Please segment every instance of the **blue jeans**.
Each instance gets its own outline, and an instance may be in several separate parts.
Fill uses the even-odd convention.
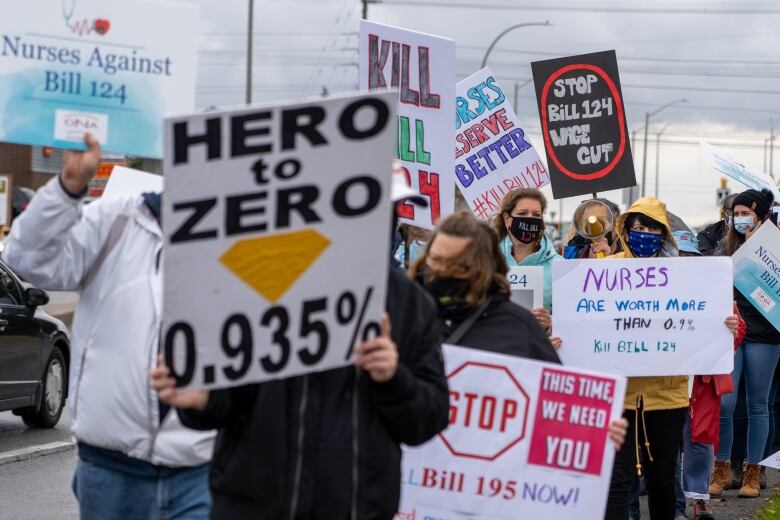
[[[740,378],[744,377],[748,418],[747,451],[747,463],[756,464],[762,460],[768,437],[769,427],[768,399],[773,376],[780,356],[780,346],[760,343],[743,342],[736,351],[732,376],[735,388],[739,386]],[[723,396],[721,402],[720,437],[720,445],[717,459],[721,461],[729,461],[733,440],[733,416],[737,400],[737,391]]]
[[[211,498],[208,481],[209,464],[187,468],[171,468],[152,465],[136,459],[132,459],[116,452],[110,452],[79,444],[79,460],[73,482],[73,491],[79,503],[80,520],[208,520],[211,507]]]
[[[698,443],[692,441],[692,435],[690,427],[690,417],[688,415],[683,433],[684,441],[683,479],[682,486],[686,498],[693,499],[709,500],[710,496],[708,490],[713,463],[714,456],[712,444]]]

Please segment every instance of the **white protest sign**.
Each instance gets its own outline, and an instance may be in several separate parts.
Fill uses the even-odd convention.
[[[564,365],[596,369],[628,376],[653,376],[730,373],[733,368],[733,336],[724,323],[733,312],[732,270],[731,259],[724,257],[695,258],[653,258],[647,259],[571,260],[553,263],[553,331],[564,340],[558,352]],[[707,283],[701,283],[702,272],[707,274]]]
[[[194,110],[197,55],[198,3],[151,0],[122,1],[118,0],[27,0],[4,4],[5,15],[0,17],[0,107],[0,141],[63,148],[83,148],[83,136],[88,131],[101,143],[104,151],[144,157],[162,158],[163,117],[168,114]]]
[[[490,70],[486,67],[458,83],[456,89],[455,181],[470,209],[478,218],[485,219],[500,211],[500,203],[507,192],[520,188],[540,188],[550,183],[549,173],[522,127],[503,90],[496,81]]]
[[[305,100],[296,104],[239,109],[174,118],[166,120],[165,193],[163,197],[164,267],[163,351],[179,385],[208,388],[233,386],[296,375],[348,365],[355,344],[379,333],[379,322],[385,303],[391,207],[390,196],[391,171],[387,166],[394,140],[396,92],[388,92]]]
[[[163,191],[163,176],[149,173],[121,166],[115,166],[105,187],[102,197],[110,197],[131,196],[140,195],[145,192],[151,192],[158,193]]]
[[[626,379],[620,376],[608,375],[477,350],[445,345],[443,349],[450,394],[449,427],[435,438],[419,448],[403,447],[401,504],[397,518],[443,518],[435,514],[446,509],[448,518],[493,519],[544,518],[601,518],[604,514],[615,452],[608,436],[608,425],[622,415]]]
[[[732,256],[734,275],[734,285],[753,306],[778,330],[780,330],[780,276],[780,231],[770,221],[766,221]]]
[[[728,176],[750,188],[760,190],[765,188],[771,191],[774,195],[776,201],[780,201],[780,193],[775,182],[768,174],[744,164],[723,150],[715,147],[702,140],[699,141],[702,152],[708,160],[712,162],[715,171]]]
[[[517,266],[511,266],[509,270],[507,278],[510,283],[511,293],[510,299],[515,303],[527,309],[539,308],[543,306],[544,272],[544,268],[539,266],[531,266],[527,267]]]
[[[762,467],[763,466],[775,469],[780,469],[780,451],[774,453],[759,463]]]
[[[452,174],[454,166],[452,147],[454,102],[455,98],[455,42],[449,39],[362,20],[360,24],[359,47],[359,85],[361,90],[399,88],[398,119],[394,156],[412,188],[428,198],[428,207],[424,208],[407,201],[399,206],[400,221],[431,230],[439,219],[454,212],[455,190]],[[390,156],[386,167],[391,168]]]

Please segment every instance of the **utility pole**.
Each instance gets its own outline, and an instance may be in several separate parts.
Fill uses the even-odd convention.
[[[515,82],[514,87],[514,91],[513,106],[515,114],[517,114],[518,110],[518,105],[519,87],[518,83]]]
[[[763,140],[763,170],[764,172],[768,172],[767,164],[768,154],[767,155],[768,150],[768,146],[769,138]]]
[[[246,83],[246,104],[248,105],[252,103],[252,86],[253,64],[253,29],[254,7],[254,0],[248,0],[248,23],[247,46],[247,60]]]
[[[361,0],[362,4],[362,19],[367,20],[368,18],[368,6],[369,0]]]
[[[655,173],[655,186],[654,197],[658,199],[659,193],[659,173],[660,151],[660,140],[661,136],[665,130],[669,127],[671,123],[667,123],[656,135],[656,150]]]
[[[769,172],[770,176],[774,179],[773,168],[773,152],[775,135],[774,132],[774,125],[772,121],[770,130],[769,153]]]

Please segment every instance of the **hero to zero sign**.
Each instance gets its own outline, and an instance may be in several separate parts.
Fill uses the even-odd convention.
[[[591,54],[532,63],[542,129],[554,197],[560,198],[632,186],[636,184],[630,147],[627,136],[625,114],[614,50]]]

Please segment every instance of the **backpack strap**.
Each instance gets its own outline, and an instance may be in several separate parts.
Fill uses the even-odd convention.
[[[485,311],[492,301],[492,297],[488,296],[485,301],[470,314],[468,318],[459,325],[446,339],[444,343],[453,345],[457,345],[458,343],[472,327]]]

